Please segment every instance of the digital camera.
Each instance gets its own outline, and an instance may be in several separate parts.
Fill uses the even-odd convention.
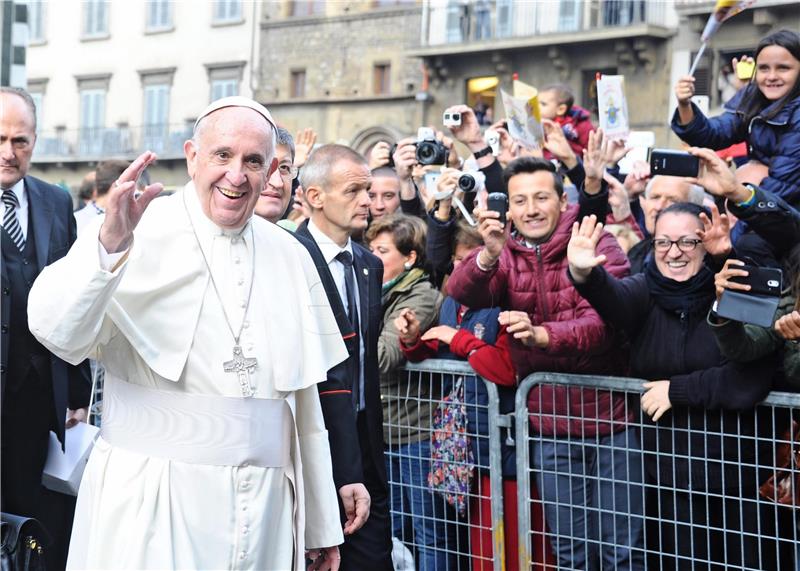
[[[457,184],[459,189],[466,193],[476,193],[484,187],[486,178],[483,172],[479,171],[466,171],[458,179]]]
[[[461,112],[443,112],[443,124],[445,127],[460,126],[462,123]]]
[[[417,136],[416,151],[415,155],[417,163],[421,165],[446,165],[448,156],[448,150],[441,142],[437,140],[433,129],[425,127],[420,127]]]

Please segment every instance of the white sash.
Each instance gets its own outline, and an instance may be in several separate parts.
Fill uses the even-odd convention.
[[[149,456],[166,458],[184,463],[225,466],[237,466],[284,467],[290,464],[292,425],[291,409],[285,399],[239,398],[192,394],[154,389],[127,382],[106,373],[104,389],[101,437],[111,445]]]

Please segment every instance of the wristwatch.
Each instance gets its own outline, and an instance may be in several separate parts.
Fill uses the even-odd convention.
[[[492,154],[492,148],[488,146],[483,149],[473,153],[473,156],[476,160],[488,155]]]

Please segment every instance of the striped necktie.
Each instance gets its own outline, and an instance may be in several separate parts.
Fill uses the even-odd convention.
[[[24,252],[25,240],[17,215],[17,210],[19,203],[17,196],[12,190],[2,190],[2,200],[5,206],[5,210],[2,222],[3,226],[20,252]]]

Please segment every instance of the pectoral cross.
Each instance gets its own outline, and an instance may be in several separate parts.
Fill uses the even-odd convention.
[[[257,365],[257,358],[244,357],[241,347],[237,344],[233,348],[233,358],[223,363],[224,371],[228,373],[236,373],[237,375],[241,391],[243,397],[251,397],[255,394],[250,381],[250,375],[255,369]]]

